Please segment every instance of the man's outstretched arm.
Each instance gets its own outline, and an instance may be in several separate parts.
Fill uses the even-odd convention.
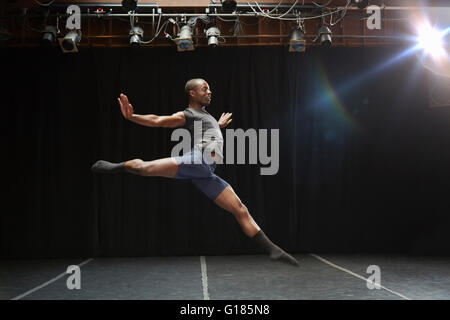
[[[122,114],[127,119],[138,124],[151,127],[166,127],[170,128],[179,127],[184,125],[186,120],[184,113],[180,111],[169,116],[160,116],[151,114],[147,115],[142,115],[134,114],[134,110],[126,95],[120,94],[118,100]]]

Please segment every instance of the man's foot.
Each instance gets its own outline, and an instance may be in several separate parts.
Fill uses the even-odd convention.
[[[298,267],[300,266],[297,260],[272,242],[264,233],[261,229],[251,238],[256,242],[269,253],[271,259],[285,262],[289,263]]]
[[[124,172],[125,170],[125,165],[124,167],[125,162],[117,163],[113,163],[106,161],[102,160],[98,160],[91,168],[92,172],[105,173],[117,173]]]
[[[298,267],[300,267],[300,265],[298,261],[292,256],[287,253],[281,249],[277,250],[277,252],[273,253],[270,255],[270,259],[274,261],[279,261],[288,263]]]

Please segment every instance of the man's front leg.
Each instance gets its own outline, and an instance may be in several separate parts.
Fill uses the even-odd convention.
[[[297,260],[272,242],[259,227],[254,221],[245,205],[241,201],[229,185],[216,199],[214,202],[224,209],[232,213],[240,225],[242,230],[254,241],[267,252],[272,260],[277,260],[286,262],[296,266],[300,266]]]
[[[244,233],[249,237],[253,237],[260,229],[256,223],[251,216],[246,206],[244,205],[231,187],[232,186],[227,186],[219,195],[214,201],[216,204],[225,210],[233,214],[233,215],[239,224]]]

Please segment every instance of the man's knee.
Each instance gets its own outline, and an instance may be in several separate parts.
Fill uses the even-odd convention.
[[[137,174],[144,175],[144,161],[140,159],[135,159],[133,160],[127,161],[125,164],[125,168],[133,173]]]
[[[248,211],[246,206],[240,201],[239,201],[234,205],[233,212],[237,220],[242,219],[247,217],[248,215]]]
[[[155,175],[156,163],[155,165],[154,161],[149,161],[147,162],[142,162],[139,169],[142,176],[151,176]]]

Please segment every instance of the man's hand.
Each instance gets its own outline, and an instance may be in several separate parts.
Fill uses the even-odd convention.
[[[231,120],[232,113],[222,113],[222,114],[218,122],[220,128],[223,128],[227,126],[231,123],[232,119]]]
[[[129,120],[130,119],[132,118],[134,111],[132,106],[128,100],[127,96],[123,94],[120,94],[120,98],[119,96],[118,101],[119,102],[121,111],[124,117]]]

